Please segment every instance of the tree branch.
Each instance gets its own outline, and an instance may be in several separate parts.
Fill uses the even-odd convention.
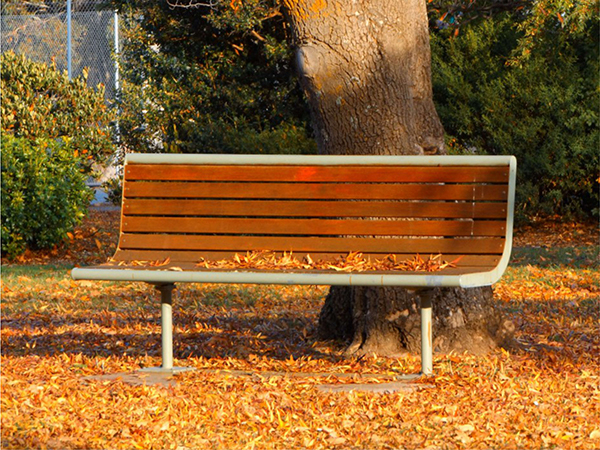
[[[172,8],[195,8],[206,7],[213,8],[217,6],[222,0],[210,0],[207,2],[199,2],[192,0],[190,0],[186,3],[181,2],[178,0],[176,0],[173,2],[169,0],[166,0],[167,4]]]

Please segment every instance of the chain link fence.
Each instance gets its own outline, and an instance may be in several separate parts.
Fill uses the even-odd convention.
[[[104,0],[6,0],[1,2],[0,45],[1,52],[12,51],[25,56],[34,61],[55,66],[58,70],[68,72],[71,77],[77,77],[86,72],[88,86],[93,89],[100,84],[105,85],[105,99],[109,101],[114,100],[118,89],[118,71],[114,58],[118,44],[118,17],[115,12],[106,9]],[[100,182],[115,176],[115,168],[109,165],[98,180],[90,178],[87,184],[95,190],[95,203],[102,204],[107,201],[106,193],[101,190]]]
[[[55,0],[33,1],[1,1],[1,35],[0,48],[3,53],[10,50],[22,54],[35,61],[54,65],[60,71],[68,70],[70,64],[72,77],[76,77],[87,71],[88,86],[95,87],[99,84],[105,85],[105,95],[107,100],[115,99],[115,83],[119,81],[114,60],[115,49],[118,44],[118,19],[114,11],[106,10],[104,0]]]

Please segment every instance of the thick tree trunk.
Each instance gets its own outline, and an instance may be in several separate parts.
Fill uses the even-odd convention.
[[[284,0],[295,40],[297,65],[302,85],[308,98],[320,153],[328,154],[444,154],[443,131],[432,100],[428,22],[424,0]],[[419,349],[420,324],[418,300],[413,293],[397,288],[336,287],[331,289],[320,316],[319,331],[322,338],[347,340],[350,344],[346,350],[349,355],[372,353],[392,355]],[[447,289],[437,292],[434,301],[434,347],[438,350],[459,350],[484,351],[504,336],[505,328],[493,310],[491,288],[472,290]]]
[[[443,149],[443,130],[432,101],[428,25],[424,0],[283,0],[287,4],[296,42],[297,65],[312,111],[314,126],[320,151],[329,154],[407,154],[436,153]]]
[[[408,352],[418,353],[420,349],[420,321],[418,296],[409,290],[397,288],[345,287],[335,287],[330,290],[320,314],[318,331],[321,338],[326,339],[342,340],[349,343],[345,352],[347,356],[374,354],[389,356],[396,356]],[[446,353],[452,351],[461,352],[466,351],[476,354],[485,353],[500,344],[504,344],[510,341],[514,328],[511,322],[503,319],[494,309],[492,292],[489,287],[472,289],[448,288],[436,289],[433,299],[433,346],[436,351]]]

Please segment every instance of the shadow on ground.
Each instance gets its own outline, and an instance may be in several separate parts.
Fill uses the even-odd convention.
[[[117,317],[117,313],[110,315],[105,312],[101,315],[63,316],[59,319],[24,313],[4,318],[2,322],[2,344],[1,353],[3,357],[32,355],[41,356],[54,356],[62,353],[104,357],[115,356],[161,356],[160,318],[155,311],[144,316]],[[302,317],[260,317],[242,313],[229,312],[224,315],[213,315],[203,317],[196,313],[175,312],[173,317],[174,329],[174,357],[181,359],[192,357],[217,358],[246,358],[251,355],[286,360],[292,357],[331,358],[332,354],[325,354],[316,348],[312,320]]]

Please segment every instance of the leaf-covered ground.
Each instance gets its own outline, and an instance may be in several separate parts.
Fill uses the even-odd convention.
[[[320,387],[333,384],[390,382],[399,374],[419,372],[419,355],[396,359],[371,358],[343,360],[337,347],[315,341],[315,324],[326,290],[320,287],[222,286],[180,285],[174,310],[176,363],[198,369],[179,375],[171,385],[132,385],[123,380],[97,377],[160,365],[160,327],[158,294],[145,284],[71,281],[67,270],[74,264],[102,262],[113,252],[116,242],[117,214],[95,211],[64,245],[52,251],[29,253],[16,262],[2,261],[1,385],[1,448],[169,449],[392,448],[600,448],[600,285],[597,225],[543,223],[517,231],[513,261],[503,280],[494,287],[498,305],[516,325],[517,346],[484,356],[452,355],[434,356],[434,377],[422,382],[434,386],[411,392],[380,394],[369,392],[324,392]]]

